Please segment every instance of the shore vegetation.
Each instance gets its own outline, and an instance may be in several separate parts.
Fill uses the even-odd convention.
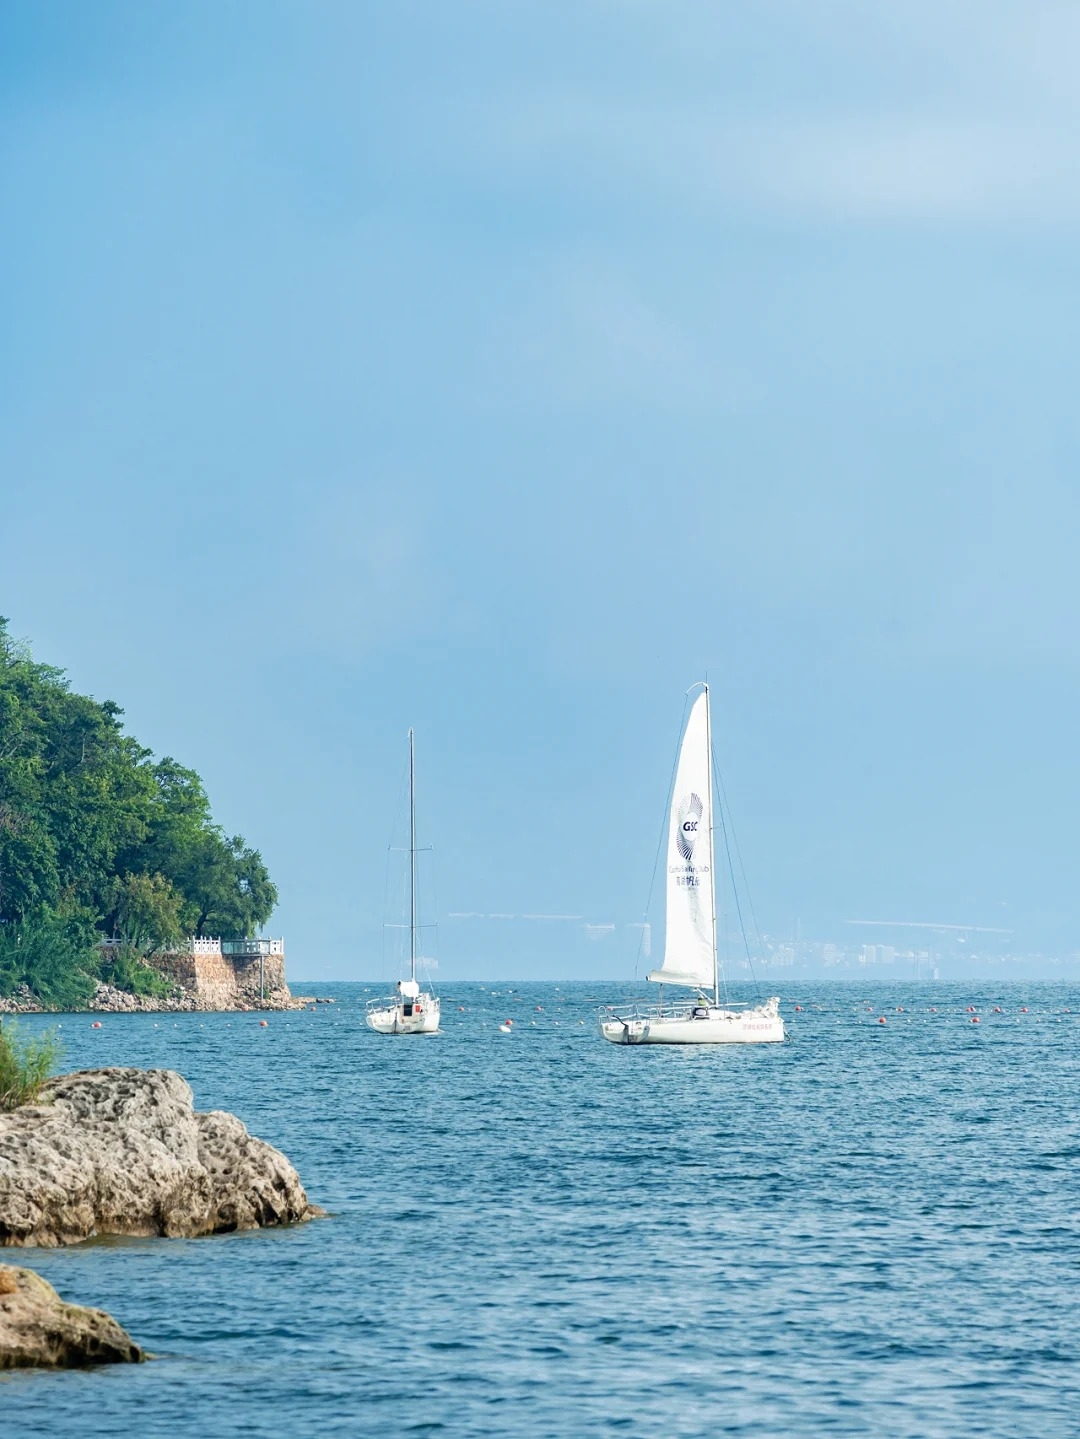
[[[0,1112],[9,1112],[21,1105],[35,1102],[43,1085],[55,1068],[61,1053],[61,1046],[55,1034],[50,1033],[23,1038],[13,1020],[0,1020]]]
[[[27,988],[51,1008],[82,1007],[100,981],[141,994],[163,994],[168,987],[149,961],[155,953],[178,948],[189,935],[251,936],[271,916],[278,894],[259,852],[215,823],[200,775],[170,757],[160,758],[124,731],[120,706],[73,692],[62,670],[35,660],[28,646],[10,636],[6,620],[0,619],[0,998]]]

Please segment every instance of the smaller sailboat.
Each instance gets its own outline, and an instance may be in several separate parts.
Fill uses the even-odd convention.
[[[411,727],[408,733],[409,745],[409,887],[410,978],[398,980],[395,995],[368,1001],[366,1018],[368,1026],[380,1034],[432,1034],[440,1028],[440,1003],[433,991],[423,991],[417,977],[418,912],[417,908],[415,778],[414,733]]]
[[[599,1019],[601,1036],[616,1044],[782,1043],[786,1035],[776,996],[754,1007],[721,1001],[721,971],[717,946],[714,850],[711,728],[708,685],[703,683],[689,715],[681,744],[669,820],[664,957],[661,966],[646,977],[661,986],[657,1006],[602,1010]],[[664,1006],[663,984],[694,990],[693,998]]]

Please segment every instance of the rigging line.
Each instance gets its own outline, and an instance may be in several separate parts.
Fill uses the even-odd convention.
[[[388,846],[386,853],[386,859],[384,881],[383,912],[384,917],[389,907],[391,850]],[[380,963],[380,972],[379,977],[380,983],[385,979],[387,930],[388,926],[385,919],[381,928]]]
[[[419,976],[428,986],[434,996],[436,990],[433,978],[433,967],[438,969],[438,920],[424,924],[422,917],[430,892],[432,913],[438,914],[437,886],[437,872],[434,862],[434,844],[421,845],[416,842],[419,827],[415,822],[415,765],[413,771],[413,821],[411,851],[412,876],[415,895],[415,908],[411,910],[411,926],[417,950],[415,960]],[[423,940],[424,931],[436,932],[436,942],[432,947],[432,953],[427,953]],[[431,862],[422,864],[418,860],[421,855],[431,855]]]
[[[434,931],[436,938],[431,954],[424,953],[420,957],[426,979],[433,996],[436,991],[431,969],[438,969],[440,960],[439,925],[437,918],[428,924],[418,918],[417,927],[418,934],[422,935],[424,931]],[[418,916],[422,915],[423,909],[420,903],[421,894],[431,892],[432,912],[437,916],[439,912],[437,893],[437,872],[434,862],[433,846],[426,846],[422,852],[430,853],[432,857],[430,864],[425,867],[428,871],[426,878],[422,878],[423,872],[418,865],[417,874]]]
[[[387,944],[387,929],[396,929],[404,927],[387,923],[386,916],[390,911],[391,871],[391,854],[404,852],[401,846],[396,846],[394,842],[400,828],[407,790],[408,774],[408,763],[402,768],[398,794],[397,805],[391,827],[389,842],[387,846],[383,904],[383,921],[381,935],[380,982],[386,978]],[[400,973],[401,960],[400,943],[395,947],[394,968]],[[399,911],[395,903],[395,913]]]
[[[722,776],[717,769],[716,773],[724,805],[728,808],[732,837],[744,888],[747,898],[755,933],[756,941],[759,953],[764,954],[764,948],[743,861],[729,802],[723,784]]]
[[[717,807],[720,817],[725,853],[737,912],[744,942],[744,948],[756,996],[761,999],[760,987],[753,964],[735,876],[731,845],[728,841],[728,825],[725,816],[725,803],[718,803]],[[715,777],[719,774],[714,755],[713,760],[713,771]],[[722,791],[722,785],[717,796],[718,800]],[[733,824],[731,832],[734,836]]]
[[[684,700],[684,706],[676,738],[675,753],[670,775],[666,803],[655,854],[646,907],[643,913],[642,925],[635,964],[635,983],[642,954],[646,933],[651,933],[651,928],[645,928],[649,923],[648,917],[651,910],[656,877],[660,857],[670,820],[670,808],[680,753],[680,745],[687,711],[688,695]]]
[[[434,844],[425,847],[424,851],[432,856],[426,864],[429,882],[428,886],[431,896],[431,911],[436,918],[431,923],[420,928],[434,930],[434,940],[430,962],[425,961],[425,973],[432,995],[436,993],[432,969],[438,970],[442,956],[438,917],[440,910],[438,895],[438,871],[434,855]]]

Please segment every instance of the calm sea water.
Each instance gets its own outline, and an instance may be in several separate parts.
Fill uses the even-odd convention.
[[[255,1015],[106,1016],[96,1032],[85,1015],[63,1018],[67,1068],[120,1064],[176,1068],[192,1082],[199,1107],[229,1109],[288,1154],[330,1218],[294,1229],[185,1241],[100,1241],[64,1251],[5,1251],[0,1258],[29,1261],[69,1299],[106,1307],[160,1358],[144,1366],[0,1378],[0,1428],[5,1436],[525,1435],[982,1436],[1050,1439],[1080,1434],[1080,992],[1070,987],[815,987],[784,996],[792,1041],[783,1047],[613,1048],[596,1035],[594,1007],[628,991],[589,985],[446,985],[443,1035],[429,1039],[381,1039],[362,1027],[361,986],[313,986],[339,1003],[270,1018],[264,1031]]]

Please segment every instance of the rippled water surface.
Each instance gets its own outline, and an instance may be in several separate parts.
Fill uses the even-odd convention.
[[[106,1016],[98,1032],[84,1015],[63,1018],[67,1068],[120,1064],[176,1068],[191,1081],[199,1108],[228,1108],[294,1159],[310,1194],[332,1217],[297,1228],[189,1241],[100,1241],[62,1251],[18,1251],[68,1298],[108,1308],[158,1359],[144,1366],[0,1378],[0,1430],[6,1436],[522,1435],[975,1436],[1053,1439],[1080,1434],[1080,993],[1073,988],[820,987],[784,997],[791,1042],[783,1046],[615,1048],[598,1039],[594,1008],[624,991],[588,985],[446,986],[443,1034],[432,1038],[380,1038],[363,1029],[360,986],[314,987],[339,1002],[258,1022],[257,1015]]]

